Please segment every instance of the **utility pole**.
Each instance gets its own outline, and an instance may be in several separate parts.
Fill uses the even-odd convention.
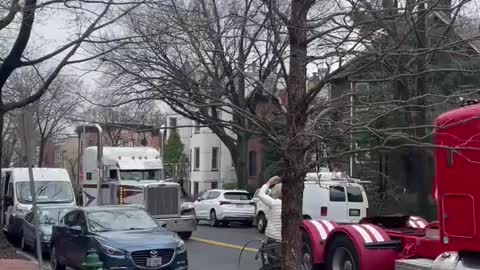
[[[36,248],[37,257],[39,264],[39,269],[42,270],[43,266],[42,257],[41,242],[39,228],[39,221],[37,204],[36,197],[36,192],[33,173],[32,164],[31,140],[32,124],[32,113],[27,106],[23,111],[22,116],[23,136],[24,144],[24,148],[26,152],[26,161],[29,175],[30,191],[32,202],[32,208],[35,228]]]
[[[159,132],[160,134],[159,133],[161,148],[161,159],[163,170],[162,168],[161,174],[162,180],[165,181],[165,171],[164,154],[164,148],[165,138],[163,137],[167,137],[165,135],[166,132],[164,131],[166,130],[165,127],[166,127],[165,125],[161,125]]]

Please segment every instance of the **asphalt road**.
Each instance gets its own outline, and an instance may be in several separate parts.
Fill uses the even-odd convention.
[[[254,227],[247,227],[233,224],[228,227],[217,227],[215,228],[209,227],[207,223],[200,223],[190,240],[186,241],[186,245],[188,253],[189,265],[189,270],[253,270],[260,269],[260,262],[254,259],[256,254],[254,250],[258,248],[260,244],[258,240],[247,245],[248,250],[243,253],[239,261],[239,257],[241,252],[241,248],[250,241],[257,239],[261,239],[262,235],[258,233]],[[50,269],[48,260],[44,259],[45,269]],[[35,255],[30,253],[30,257]]]

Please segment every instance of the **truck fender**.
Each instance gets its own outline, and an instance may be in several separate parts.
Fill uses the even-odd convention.
[[[323,263],[324,243],[328,236],[338,225],[334,222],[326,220],[303,220],[300,226],[303,234],[307,239],[309,243],[310,247],[312,251],[313,261],[314,264],[319,264]]]
[[[390,270],[394,270],[394,263],[397,258],[398,250],[400,242],[391,240],[387,233],[381,228],[375,225],[369,224],[355,224],[353,225],[349,225],[339,226],[330,233],[325,243],[322,261],[327,262],[327,256],[329,248],[338,236],[345,236],[353,243],[358,259],[359,270],[371,270],[375,269]]]

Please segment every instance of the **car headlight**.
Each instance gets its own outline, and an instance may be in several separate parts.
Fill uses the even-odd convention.
[[[182,253],[186,251],[185,244],[183,240],[179,240],[178,242],[177,240],[177,244],[176,251],[178,253]]]
[[[101,248],[107,255],[114,256],[124,256],[125,254],[125,252],[119,249],[106,245],[102,244],[101,247]]]

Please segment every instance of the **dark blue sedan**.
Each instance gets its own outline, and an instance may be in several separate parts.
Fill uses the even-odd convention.
[[[64,270],[66,266],[81,270],[88,250],[93,248],[97,250],[101,260],[104,264],[102,269],[133,270],[141,269],[184,270],[188,269],[187,253],[183,241],[174,233],[168,231],[160,226],[142,209],[131,207],[89,207],[71,211],[64,216],[59,225],[54,226],[51,241],[51,265],[53,270]]]

